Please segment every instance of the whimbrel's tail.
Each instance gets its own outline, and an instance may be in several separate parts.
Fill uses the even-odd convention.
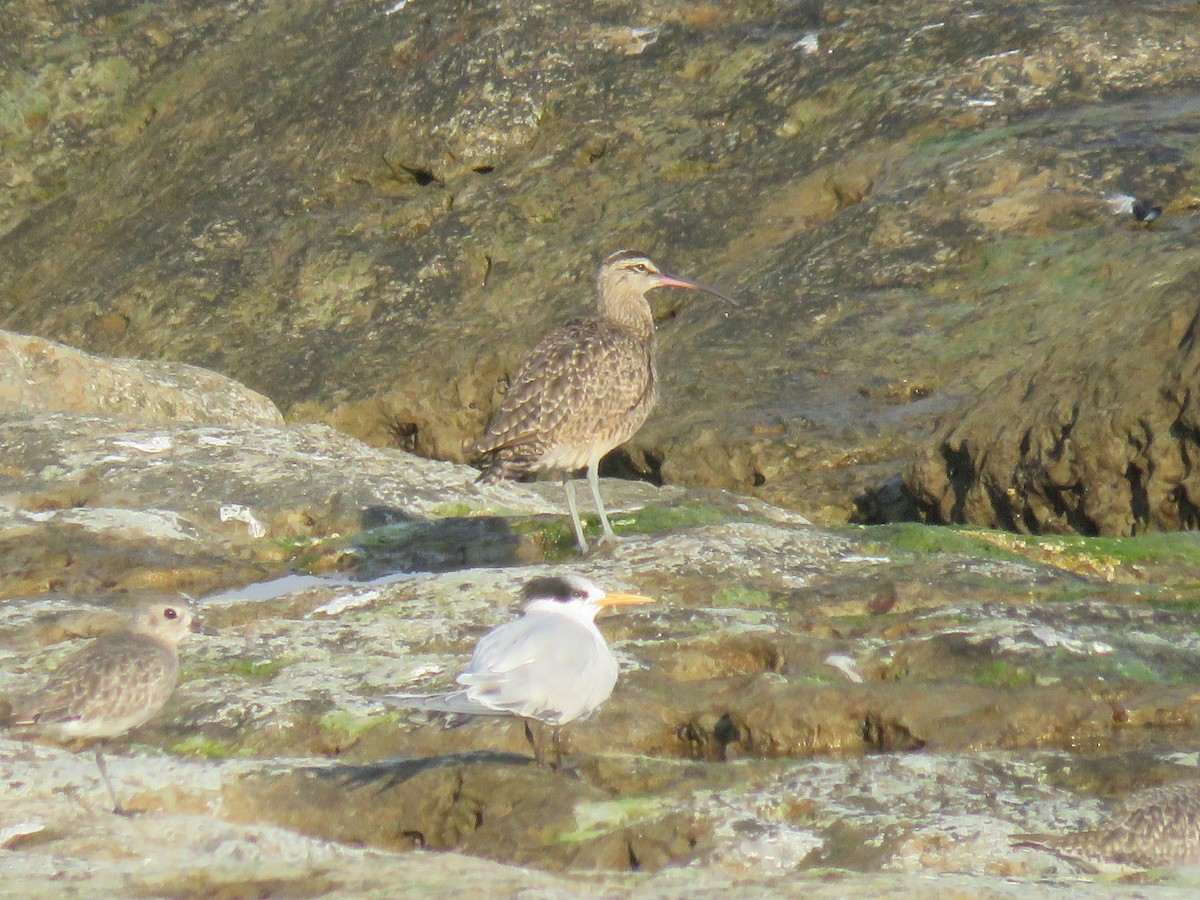
[[[532,470],[542,455],[541,449],[526,443],[497,445],[489,440],[490,435],[485,435],[465,450],[468,458],[472,458],[482,470],[477,482],[488,484],[499,481],[516,479]]]

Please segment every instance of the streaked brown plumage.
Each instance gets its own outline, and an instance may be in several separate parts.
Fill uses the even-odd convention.
[[[1200,782],[1192,780],[1143,790],[1128,797],[1092,829],[1067,834],[1027,834],[1014,836],[1015,845],[1044,849],[1063,857],[1080,861],[1093,867],[1118,866],[1141,868],[1200,864]]]
[[[574,496],[571,473],[584,467],[602,524],[602,542],[616,541],[599,494],[598,463],[604,455],[633,436],[647,418],[657,399],[656,340],[653,319],[645,293],[660,286],[703,290],[737,305],[716,291],[700,283],[665,274],[642,253],[621,250],[604,260],[596,277],[597,315],[570,321],[544,338],[517,368],[500,408],[493,416],[484,434],[467,449],[467,454],[480,459],[483,467],[482,481],[494,481],[536,471],[561,471],[579,549],[588,552]]]
[[[33,729],[61,740],[101,741],[118,736],[145,723],[163,707],[175,687],[179,669],[176,645],[197,625],[193,605],[182,599],[137,607],[126,628],[100,636],[67,658],[55,671],[43,689],[14,703],[9,727]],[[112,801],[114,812],[124,813],[109,780],[99,743],[95,744],[95,759]]]

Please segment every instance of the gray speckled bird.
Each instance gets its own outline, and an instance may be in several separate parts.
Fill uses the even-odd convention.
[[[439,695],[409,695],[379,698],[393,706],[475,716],[514,715],[525,720],[525,733],[539,765],[545,764],[543,744],[534,737],[532,722],[550,726],[556,767],[561,766],[560,728],[571,722],[592,716],[613,692],[618,676],[618,664],[593,620],[606,607],[651,603],[650,597],[602,590],[583,576],[569,575],[534,578],[524,585],[521,595],[526,602],[523,617],[495,628],[478,641],[468,668],[456,678],[462,689]]]
[[[1014,836],[1014,845],[1043,849],[1065,858],[1075,860],[1097,869],[1119,867],[1143,869],[1167,866],[1200,865],[1200,781],[1185,781],[1140,791],[1128,797],[1093,829],[1063,834],[1023,834]]]
[[[561,471],[578,547],[585,554],[588,550],[570,476],[583,467],[602,523],[602,543],[616,541],[599,493],[598,464],[606,453],[628,440],[642,426],[657,399],[656,344],[654,322],[645,294],[656,287],[673,287],[705,291],[737,306],[732,300],[703,284],[664,273],[642,253],[625,250],[610,255],[600,266],[596,281],[598,314],[568,322],[541,341],[518,367],[502,402],[483,435],[466,450],[468,456],[479,459],[484,470],[480,480],[488,482],[536,471]]]
[[[143,605],[135,610],[126,628],[100,636],[67,658],[50,677],[44,689],[15,701],[8,727],[33,729],[62,741],[80,740],[97,742],[94,748],[96,762],[113,803],[113,812],[128,814],[118,800],[107,773],[99,742],[141,726],[162,708],[175,687],[178,674],[177,644],[198,625],[192,604],[182,599]]]

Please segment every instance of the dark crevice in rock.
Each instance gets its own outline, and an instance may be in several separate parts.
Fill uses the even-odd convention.
[[[1200,528],[1200,508],[1192,500],[1186,488],[1182,485],[1177,485],[1170,494],[1170,498],[1176,509],[1180,520],[1181,527],[1188,530],[1194,530]]]
[[[1150,508],[1147,484],[1150,474],[1134,463],[1130,463],[1125,472],[1125,477],[1129,484],[1131,508],[1134,521],[1134,533],[1145,530],[1149,523],[1150,517]]]
[[[665,457],[661,452],[648,449],[642,451],[639,455],[640,460],[636,460],[626,448],[620,447],[607,454],[601,461],[599,471],[601,477],[623,478],[627,480],[644,481],[657,486],[663,486],[662,469]]]
[[[984,485],[993,513],[999,521],[1001,528],[1011,531],[1018,531],[1017,522],[1015,515],[1015,505],[1018,500],[1023,500],[1024,491],[1018,490],[1012,496],[998,485],[989,482]],[[965,521],[960,514],[954,518],[955,522]]]
[[[904,481],[901,472],[893,473],[883,484],[871,488],[854,498],[855,511],[850,518],[850,522],[856,524],[881,524],[920,521],[922,517],[922,508],[918,495],[911,491]]]
[[[978,475],[968,448],[964,443],[956,447],[944,442],[940,449],[941,456],[945,460],[947,477],[954,497],[949,522],[962,522],[968,493]],[[937,524],[949,524],[940,520]]]
[[[925,746],[925,741],[912,733],[909,728],[897,721],[887,718],[875,711],[868,711],[864,720],[861,733],[863,741],[873,749],[878,751],[919,750]]]
[[[429,168],[418,165],[412,165],[401,162],[393,162],[384,157],[384,161],[394,178],[398,181],[410,180],[418,186],[425,187],[432,185],[437,186],[444,186],[444,180],[439,177]]]
[[[722,760],[726,759],[726,749],[729,744],[737,742],[741,739],[741,731],[734,722],[729,712],[724,712],[713,728],[712,735],[713,739],[719,746]]]

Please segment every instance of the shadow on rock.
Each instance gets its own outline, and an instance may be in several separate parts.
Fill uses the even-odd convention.
[[[522,549],[522,539],[502,517],[450,517],[442,519],[420,519],[392,507],[369,507],[362,511],[362,532],[355,537],[353,543],[357,552],[354,570],[359,577],[370,578],[397,571],[449,571],[468,568],[514,565],[530,555]]]
[[[532,757],[520,754],[492,751],[472,751],[468,752],[426,757],[398,757],[377,763],[352,766],[318,767],[312,769],[318,776],[340,780],[345,787],[360,787],[371,784],[378,784],[379,791],[388,791],[425,772],[436,769],[479,764],[518,766],[535,765]]]
[[[452,850],[516,864],[556,870],[586,868],[651,870],[696,859],[711,829],[690,813],[672,810],[665,804],[624,800],[583,781],[530,765],[528,757],[508,753],[474,752],[427,758],[401,758],[359,766],[318,766],[250,776],[227,788],[224,799],[228,817],[239,822],[268,823],[344,844],[371,846],[392,851],[411,849]]]

